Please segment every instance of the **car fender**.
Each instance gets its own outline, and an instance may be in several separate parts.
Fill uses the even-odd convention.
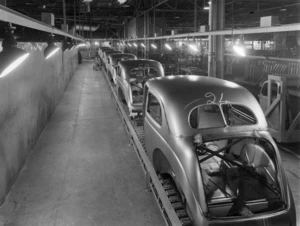
[[[189,205],[187,208],[188,211],[193,211],[193,214],[190,214],[190,216],[197,216],[198,219],[192,219],[196,222],[201,222],[205,221],[204,215],[202,211],[207,212],[207,208],[205,202],[205,198],[203,195],[200,199],[200,190],[199,185],[202,184],[201,179],[200,172],[198,168],[198,164],[193,163],[191,165],[194,170],[193,176],[195,177],[195,183],[192,184],[190,183],[191,179],[185,174],[186,170],[184,166],[180,161],[176,153],[172,149],[168,143],[152,126],[150,121],[146,122],[152,118],[145,118],[144,127],[145,125],[145,136],[147,151],[149,151],[149,155],[156,171],[160,173],[168,173],[173,179],[178,189],[187,201]],[[197,200],[204,200],[203,201],[201,208]]]

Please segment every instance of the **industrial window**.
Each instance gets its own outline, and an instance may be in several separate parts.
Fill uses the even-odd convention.
[[[160,104],[156,97],[150,93],[149,92],[148,98],[148,102],[147,111],[155,121],[161,125],[162,123],[162,113]]]

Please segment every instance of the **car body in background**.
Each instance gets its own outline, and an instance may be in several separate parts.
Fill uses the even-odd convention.
[[[116,75],[119,70],[118,62],[120,61],[133,59],[137,59],[136,55],[128,53],[113,53],[115,54],[110,54],[108,57],[108,64],[107,69],[109,75],[113,81],[113,82],[116,86]]]
[[[113,48],[106,46],[104,47],[100,47],[98,51],[98,53],[101,59],[102,57],[103,59],[103,55],[104,51],[114,50],[113,49]]]
[[[129,112],[129,116],[134,116],[142,112],[143,94],[143,86],[147,80],[156,77],[164,77],[164,71],[163,67],[160,62],[154,60],[146,59],[139,59],[137,60],[126,60],[118,62],[119,69],[119,73],[117,73],[116,80],[116,88],[118,96],[123,102],[126,102]]]
[[[103,55],[103,65],[105,70],[109,69],[108,68],[108,59],[109,55],[117,53],[123,53],[120,51],[113,50],[109,51],[105,51]]]
[[[147,81],[144,88],[144,107],[143,114],[144,136],[147,154],[157,173],[160,177],[169,178],[173,181],[186,211],[195,226],[222,225],[234,226],[255,225],[270,225],[274,226],[289,225],[296,226],[295,206],[281,160],[279,149],[269,133],[266,120],[259,104],[253,95],[246,89],[234,83],[220,79],[191,75],[179,75],[152,79]]]
[[[104,61],[105,53],[108,52],[115,51],[115,50],[109,47],[110,48],[105,47],[107,48],[99,49],[99,54],[102,67],[104,65]]]

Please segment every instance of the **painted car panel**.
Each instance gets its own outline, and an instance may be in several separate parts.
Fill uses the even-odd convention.
[[[186,121],[181,120],[177,120],[186,116],[187,112],[189,112],[194,105],[199,104],[217,102],[215,103],[225,102],[230,99],[232,103],[241,103],[251,109],[257,109],[255,110],[257,117],[258,123],[246,129],[267,129],[267,123],[259,104],[252,94],[248,92],[245,88],[229,81],[195,75],[183,76],[179,75],[177,76],[168,76],[160,81],[157,79],[148,81],[149,85],[163,96],[166,102],[168,102],[168,108],[166,113],[172,121],[178,121],[176,125],[170,125],[170,132],[176,136],[187,135],[191,135],[195,132],[192,128],[185,126]],[[203,84],[200,91],[199,89],[199,83]],[[173,101],[173,99],[178,99],[179,97],[180,101]],[[182,83],[187,84],[182,87]],[[233,128],[237,130],[241,128]],[[230,130],[232,128],[226,128]]]
[[[104,52],[103,57],[104,68],[107,70],[108,70],[108,66],[109,62],[108,63],[109,59],[109,56],[116,53],[121,53],[120,51],[112,50],[110,51],[108,51]]]
[[[126,53],[113,53],[115,54],[110,54],[108,57],[108,71],[110,74],[112,78],[115,85],[116,85],[116,76],[118,64],[119,61],[133,59],[137,59],[137,58],[134,54]]]
[[[113,48],[109,47],[100,47],[98,51],[100,57],[102,60],[104,52],[107,51],[113,50]]]
[[[160,62],[154,60],[146,59],[139,59],[137,60],[130,60],[118,61],[119,70],[120,70],[119,74],[116,78],[116,86],[117,92],[120,98],[126,101],[129,111],[129,115],[133,116],[133,115],[137,113],[141,113],[143,105],[142,103],[143,93],[143,84],[139,83],[139,84],[132,82],[132,80],[137,80],[138,74],[132,75],[133,70],[134,72],[138,73],[139,70],[146,72],[155,71],[155,75],[154,76],[159,77],[164,77],[164,70]],[[149,74],[145,74],[140,77],[143,83],[153,76]],[[136,89],[140,90],[135,92],[135,88]]]

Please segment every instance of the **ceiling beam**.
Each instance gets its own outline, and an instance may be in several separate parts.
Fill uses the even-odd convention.
[[[63,36],[82,41],[85,41],[82,39],[74,36],[60,30],[52,27],[39,21],[19,13],[4,6],[0,5],[0,20],[6,22],[15,24],[33,29],[35,29],[41,31],[55,34]]]
[[[296,31],[300,31],[300,23],[296,23],[294,24],[290,24],[277,26],[265,27],[257,27],[241,29],[232,29],[215,31],[205,32],[199,32],[180,34],[176,35],[172,35],[156,37],[141,38],[133,39],[128,40],[128,41],[141,40],[146,40],[167,39],[172,39],[181,38],[192,37],[190,38],[196,37],[200,37],[212,35],[241,35],[263,33],[274,33],[281,32]]]

